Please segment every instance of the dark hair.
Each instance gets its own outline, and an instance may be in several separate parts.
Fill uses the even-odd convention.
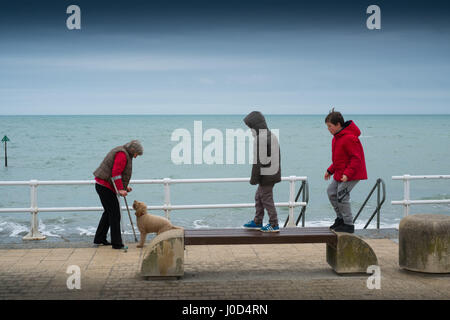
[[[332,108],[328,115],[327,115],[325,119],[325,123],[331,122],[333,125],[337,125],[339,122],[343,127],[345,122],[343,117],[341,113],[337,111],[334,110],[334,108]]]

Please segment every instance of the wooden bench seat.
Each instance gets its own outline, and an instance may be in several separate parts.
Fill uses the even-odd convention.
[[[337,239],[337,235],[327,227],[317,227],[299,228],[295,227],[293,228],[280,228],[280,233],[267,233],[256,230],[252,230],[241,228],[215,229],[185,229],[184,234],[184,245],[224,245],[247,244],[270,244],[293,243],[327,243],[336,247]]]
[[[292,228],[282,228],[279,233],[265,233],[258,230],[250,230],[242,228],[218,229],[173,229],[162,233],[154,238],[144,251],[141,269],[141,275],[148,278],[175,277],[181,277],[184,273],[184,256],[185,246],[196,245],[228,245],[253,244],[313,243],[326,243],[326,258],[329,265],[339,274],[352,273],[367,273],[369,266],[378,265],[377,258],[373,250],[366,242],[356,235],[340,232],[336,233],[325,227],[318,227],[300,228],[294,227]]]

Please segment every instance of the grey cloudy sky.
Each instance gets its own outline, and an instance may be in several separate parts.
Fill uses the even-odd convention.
[[[346,113],[417,113],[450,113],[450,41],[449,4],[437,0],[434,5],[404,1],[378,1],[381,11],[381,30],[368,30],[365,23],[368,16],[365,11],[370,3],[366,1],[318,2],[311,4],[294,1],[193,1],[134,1],[25,1],[5,2],[0,17],[0,115],[19,114],[243,114],[257,108],[265,113],[282,114],[323,114],[334,105]],[[65,11],[70,4],[78,4],[81,9],[81,30],[67,30],[65,21],[68,16]]]

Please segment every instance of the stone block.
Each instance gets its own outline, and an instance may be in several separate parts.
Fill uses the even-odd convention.
[[[141,267],[141,275],[147,277],[180,277],[184,275],[184,229],[173,229],[162,233],[154,238],[145,249],[144,256]]]
[[[336,247],[329,244],[327,244],[326,254],[327,262],[337,274],[354,273],[367,273],[367,268],[372,265],[378,265],[378,260],[372,248],[363,240],[358,236],[348,233],[336,232],[337,237],[338,239]]]
[[[450,216],[439,214],[414,214],[406,217],[401,220],[399,226],[399,267],[409,270],[427,273],[450,273]]]

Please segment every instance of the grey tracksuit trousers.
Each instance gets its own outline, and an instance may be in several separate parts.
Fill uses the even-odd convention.
[[[327,192],[330,201],[337,215],[337,217],[343,219],[345,224],[349,225],[353,225],[353,219],[351,210],[350,199],[350,192],[353,188],[360,180],[356,180],[344,182],[339,182],[333,179],[328,187]]]
[[[274,204],[273,195],[273,189],[274,185],[270,185],[264,186],[259,185],[256,191],[255,196],[255,208],[256,210],[254,220],[255,224],[260,224],[263,222],[264,214],[264,209],[266,209],[269,217],[269,223],[273,226],[278,226],[278,221],[276,208]]]

